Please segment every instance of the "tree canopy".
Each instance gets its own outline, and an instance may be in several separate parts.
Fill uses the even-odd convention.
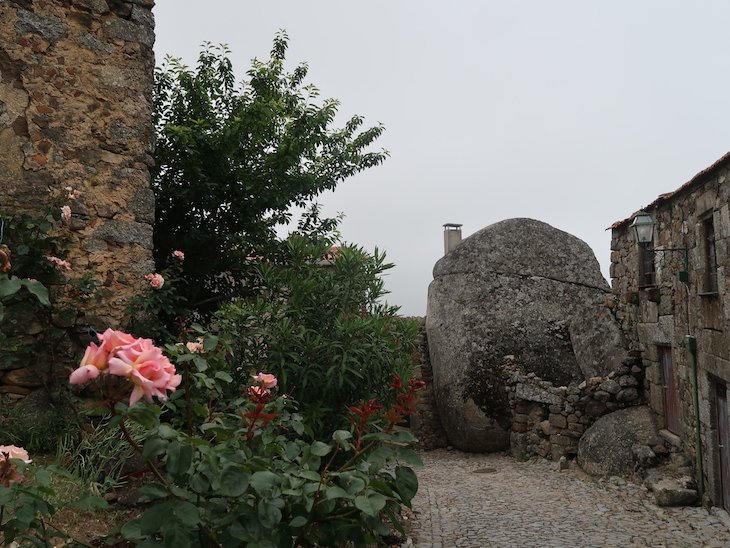
[[[214,295],[229,292],[234,287],[242,257],[272,252],[276,226],[288,221],[291,206],[306,206],[319,194],[358,172],[382,163],[387,156],[385,150],[373,151],[370,147],[383,132],[382,124],[363,129],[363,117],[353,116],[340,129],[333,126],[340,102],[333,99],[321,100],[316,86],[305,83],[307,64],[301,64],[288,73],[283,66],[289,38],[282,32],[275,37],[269,60],[253,60],[245,80],[238,84],[226,47],[207,44],[200,54],[195,71],[185,67],[179,60],[171,58],[157,71],[155,101],[156,144],[153,180],[157,211],[154,234],[155,258],[158,265],[165,263],[172,249],[182,249],[186,255],[184,278],[187,282],[186,296],[193,307]]]

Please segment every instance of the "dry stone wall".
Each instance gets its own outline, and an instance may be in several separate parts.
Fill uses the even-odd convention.
[[[578,384],[573,383],[567,386],[555,386],[552,382],[541,379],[533,373],[525,373],[513,356],[506,356],[502,365],[512,418],[510,441],[511,451],[519,456],[534,455],[557,460],[564,456],[572,459],[577,453],[579,440],[585,431],[596,419],[613,411],[641,403],[641,389],[644,377],[644,372],[637,357],[627,357],[621,367],[605,376],[592,377]]]
[[[419,401],[416,414],[412,419],[412,429],[418,440],[419,447],[424,450],[431,450],[448,446],[448,440],[438,415],[433,388],[433,375],[429,352],[427,335],[425,327],[425,321],[422,321],[418,347],[419,361],[420,365],[415,368],[413,377],[425,382],[426,386],[419,394]]]
[[[91,272],[112,296],[102,303],[90,303],[77,314],[54,319],[64,328],[80,321],[100,326],[117,325],[122,321],[126,302],[144,284],[143,274],[152,271],[152,227],[154,220],[154,195],[149,187],[153,136],[152,112],[154,19],[151,10],[154,0],[1,0],[0,5],[0,209],[38,212],[51,196],[60,196],[68,185],[81,191],[81,197],[71,202],[70,278]],[[13,370],[3,374],[0,384],[19,386],[20,393],[43,381]],[[63,300],[63,286],[51,289],[55,299]]]

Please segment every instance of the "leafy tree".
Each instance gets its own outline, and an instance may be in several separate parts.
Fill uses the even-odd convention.
[[[157,215],[154,234],[155,257],[159,265],[167,259],[172,249],[182,249],[186,255],[184,271],[186,297],[194,309],[246,286],[241,269],[242,259],[247,255],[271,254],[276,241],[274,227],[289,220],[291,206],[305,206],[319,194],[358,172],[381,163],[388,156],[386,151],[369,152],[369,147],[383,132],[381,125],[363,129],[363,117],[353,116],[341,129],[332,127],[340,103],[332,99],[318,101],[318,88],[304,82],[308,70],[304,63],[288,73],[283,66],[289,38],[282,32],[275,37],[270,59],[265,62],[254,60],[244,82],[237,84],[227,48],[207,45],[200,55],[194,72],[172,58],[157,72],[155,101],[156,145],[153,185],[157,202]]]

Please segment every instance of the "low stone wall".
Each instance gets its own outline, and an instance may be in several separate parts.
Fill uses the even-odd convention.
[[[510,407],[512,411],[511,451],[518,456],[535,455],[556,460],[563,456],[571,458],[577,454],[578,442],[585,431],[597,418],[618,409],[640,404],[644,375],[639,358],[628,357],[620,368],[604,377],[593,377],[577,385],[555,387],[551,382],[542,380],[533,373],[525,374],[512,356],[506,356],[503,365],[503,369]]]
[[[414,434],[419,440],[419,448],[423,450],[430,450],[449,446],[447,437],[439,418],[433,391],[433,377],[429,354],[428,343],[424,320],[422,320],[418,347],[419,361],[420,365],[415,368],[414,377],[424,381],[426,385],[425,389],[420,392],[420,399],[417,409],[417,414],[412,417],[411,424]]]

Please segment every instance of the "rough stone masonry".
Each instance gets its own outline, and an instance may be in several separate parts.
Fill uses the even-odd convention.
[[[154,64],[152,0],[13,0],[0,3],[0,196],[3,208],[37,211],[46,196],[69,185],[84,192],[81,199],[72,202],[72,229],[76,240],[70,256],[74,272],[94,271],[115,294],[115,303],[105,303],[101,312],[110,322],[119,321],[125,300],[142,281],[141,275],[153,268],[151,258],[154,199],[148,184],[153,132],[151,109]]]
[[[59,195],[67,185],[83,192],[80,198],[71,202],[71,277],[91,272],[113,295],[105,303],[91,303],[82,313],[103,325],[119,325],[128,300],[144,283],[143,275],[155,269],[152,257],[152,225],[154,221],[154,197],[149,187],[153,136],[152,112],[154,19],[151,10],[155,0],[0,0],[0,209],[4,211],[39,211],[52,195]],[[52,288],[52,295],[62,298],[63,288]]]

